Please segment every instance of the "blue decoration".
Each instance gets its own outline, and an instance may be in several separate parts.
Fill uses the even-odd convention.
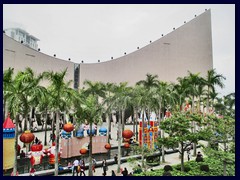
[[[84,129],[83,128],[79,128],[76,133],[76,137],[80,138],[84,137]]]
[[[94,134],[95,136],[95,129],[93,127],[91,132],[93,136]],[[87,132],[88,135],[90,135],[90,129],[88,129]]]
[[[3,128],[3,138],[6,139],[10,139],[15,137],[15,128]]]
[[[102,126],[99,130],[99,135],[102,136],[106,136],[107,134],[107,128],[103,127]]]
[[[63,130],[62,131],[61,136],[63,137],[61,138],[67,139],[71,138],[72,134],[71,132],[67,132]]]

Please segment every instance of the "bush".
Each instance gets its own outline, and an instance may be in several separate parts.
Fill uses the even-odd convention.
[[[184,166],[184,171],[186,172],[188,172],[192,169],[188,166]]]
[[[209,166],[207,165],[200,165],[200,170],[202,171],[209,172]]]
[[[168,165],[165,165],[164,167],[164,171],[172,171],[173,170],[172,166]]]
[[[172,175],[169,171],[165,171],[163,174],[163,176],[172,176]]]
[[[190,166],[185,164],[184,167],[184,172],[187,172],[191,170]],[[179,165],[176,165],[175,169],[179,171],[181,171],[181,164],[177,164]]]
[[[196,162],[203,162],[203,158],[201,157],[197,157],[196,160]]]

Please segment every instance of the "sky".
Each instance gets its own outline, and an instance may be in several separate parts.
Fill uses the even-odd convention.
[[[82,60],[85,63],[92,63],[107,61],[113,57],[114,59],[123,56],[126,51],[127,54],[136,50],[149,44],[149,40],[154,41],[159,39],[163,33],[165,35],[173,31],[173,27],[177,28],[183,25],[185,21],[189,21],[193,19],[195,15],[199,15],[207,9],[211,9],[213,57],[213,66],[218,74],[222,74],[226,77],[224,89],[216,88],[220,95],[226,95],[235,91],[235,4],[151,4],[56,4],[3,4],[3,29],[13,27],[20,27],[39,39],[38,46],[42,52],[51,56],[55,53],[57,58],[68,60],[70,57],[72,62],[81,63]]]

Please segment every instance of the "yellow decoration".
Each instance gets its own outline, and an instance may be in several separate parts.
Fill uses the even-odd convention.
[[[5,170],[13,168],[14,166],[15,149],[14,147],[15,145],[15,138],[11,138],[13,139],[3,139],[3,170]]]

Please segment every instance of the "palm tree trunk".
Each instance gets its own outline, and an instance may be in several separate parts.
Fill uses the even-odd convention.
[[[196,156],[197,148],[196,149],[196,144],[194,141],[193,146],[193,156]],[[192,123],[193,129],[193,133],[196,133],[196,125],[194,120]],[[194,95],[192,98],[192,112],[193,114],[195,110],[194,107]]]
[[[120,173],[121,157],[121,148],[122,138],[121,133],[122,135],[121,129],[122,131],[121,122],[121,116],[120,118],[121,114],[120,112],[122,111],[119,110],[118,126],[118,162],[117,173]]]
[[[165,163],[165,152],[164,147],[165,149],[164,145],[161,146],[162,152],[162,163]],[[164,138],[164,130],[161,130],[162,136],[161,134],[161,138]]]
[[[17,170],[17,156],[18,142],[18,128],[19,114],[17,114],[15,120],[16,120],[15,123],[15,147],[14,162],[13,175],[16,176]]]
[[[59,114],[60,113],[58,109],[56,112],[56,137],[55,152],[55,176],[58,176],[58,164],[59,166],[58,160],[59,146],[59,117],[60,119]]]
[[[136,141],[140,140],[138,138],[138,133],[139,135],[138,130],[139,132],[138,127],[138,123],[139,125],[138,120],[138,109],[136,109]]]
[[[108,125],[107,132],[107,141],[109,144],[110,140],[110,134],[111,130],[110,132],[111,125],[110,114],[106,114],[107,124]]]
[[[123,110],[122,115],[122,124],[121,122],[122,126],[122,133],[124,131],[125,125],[125,110]],[[124,115],[123,116],[123,114],[124,114]]]
[[[142,165],[142,169],[144,166],[144,123],[145,115],[144,117],[144,112],[143,110],[142,123],[142,136],[141,141],[142,155],[142,160],[141,158]]]
[[[224,160],[223,163],[223,176],[227,176],[226,170],[226,166],[227,166],[226,160]]]
[[[206,103],[207,108],[206,106],[207,112],[205,113],[209,114],[209,99],[210,89],[208,85],[207,94],[207,105]]]
[[[44,146],[48,145],[47,144],[47,120],[48,116],[47,111],[47,107],[45,110],[45,124],[44,137]]]
[[[132,117],[133,123],[133,132],[135,137],[136,133],[136,129],[135,127],[136,121],[136,117],[135,112],[136,114],[134,107],[133,109],[133,113]]]
[[[28,115],[29,119],[29,130],[33,130],[33,126],[32,117],[32,108],[30,108],[30,111]]]
[[[52,125],[52,135],[54,135],[55,125],[55,123],[56,117],[54,112],[52,112],[53,114],[52,123],[51,127]]]
[[[88,176],[93,176],[92,167],[92,120],[90,123],[90,134],[89,138],[90,136],[89,149],[89,170],[88,173],[89,171]]]
[[[24,131],[28,130],[27,129],[27,125],[28,119],[27,114],[29,114],[25,112],[24,115]]]
[[[181,157],[181,170],[183,173],[184,169],[184,154],[183,143],[181,143],[181,153],[180,151]]]

